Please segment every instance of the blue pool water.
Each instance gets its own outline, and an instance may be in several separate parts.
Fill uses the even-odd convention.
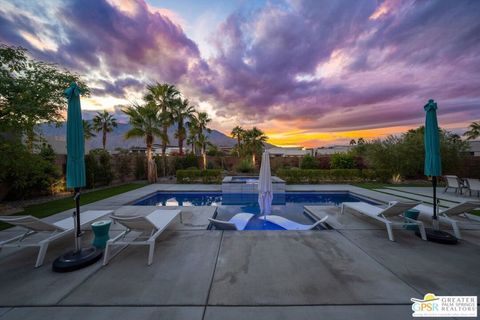
[[[215,219],[228,220],[237,213],[242,212],[252,213],[256,215],[247,225],[246,230],[283,230],[282,228],[261,219],[260,211],[258,203],[258,194],[223,194],[219,192],[157,192],[144,198],[138,200],[132,205],[155,206],[214,206],[218,207]],[[367,199],[361,198],[348,192],[287,192],[284,194],[274,194],[272,210],[272,214],[279,215],[296,222],[306,224],[311,224],[315,221],[304,213],[303,206],[308,205],[338,206],[343,202],[353,202],[362,201],[373,203]]]

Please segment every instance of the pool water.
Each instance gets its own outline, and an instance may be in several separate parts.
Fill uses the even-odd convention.
[[[247,226],[245,230],[284,230],[283,228],[262,219],[258,203],[258,194],[223,194],[219,192],[157,192],[144,198],[138,200],[132,205],[155,206],[214,206],[218,207],[215,218],[221,220],[228,220],[237,213],[246,212],[255,214]],[[314,221],[311,217],[304,213],[303,206],[310,205],[338,206],[343,202],[354,202],[363,201],[374,204],[375,203],[347,192],[287,192],[280,194],[274,194],[272,206],[272,214],[279,215],[296,222],[306,224],[312,224]]]

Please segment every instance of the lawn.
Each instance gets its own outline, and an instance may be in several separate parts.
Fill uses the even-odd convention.
[[[25,210],[15,214],[18,215],[31,215],[39,218],[43,218],[70,209],[74,208],[74,204],[73,197],[66,198],[50,201],[45,203],[32,205],[25,207]],[[140,188],[146,185],[146,183],[131,183],[127,184],[90,192],[81,195],[81,204],[84,205],[117,195],[129,191]],[[0,222],[0,230],[9,228],[11,225]]]
[[[426,187],[431,186],[431,182],[427,181],[416,181],[414,182],[402,183],[396,184],[392,184],[376,182],[369,182],[353,183],[352,185],[363,188],[372,190],[375,189],[379,189],[391,187]]]

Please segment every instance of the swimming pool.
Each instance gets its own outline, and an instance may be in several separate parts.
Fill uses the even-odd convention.
[[[256,215],[247,225],[246,230],[283,230],[282,228],[269,222],[265,222],[261,217],[258,202],[258,194],[223,194],[220,192],[156,192],[134,202],[133,205],[146,206],[214,206],[218,207],[215,219],[228,220],[237,213],[242,212],[252,213]],[[308,205],[338,206],[343,202],[354,202],[363,201],[374,204],[373,201],[363,198],[348,192],[286,192],[279,194],[274,194],[272,210],[272,214],[279,215],[296,222],[306,224],[312,224],[314,221],[311,217],[304,213],[303,206]]]

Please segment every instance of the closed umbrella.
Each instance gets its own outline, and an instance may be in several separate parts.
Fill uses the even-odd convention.
[[[86,248],[82,249],[80,245],[81,230],[80,221],[80,188],[86,185],[84,153],[84,137],[80,98],[81,90],[75,82],[72,82],[70,86],[65,90],[65,94],[68,101],[67,122],[67,131],[66,135],[67,141],[67,168],[66,176],[67,188],[74,189],[75,194],[74,197],[76,209],[74,213],[75,227],[75,246],[74,250],[67,253],[56,259],[53,264],[53,271],[62,272],[72,271],[92,264],[100,259],[102,253],[93,247]]]
[[[425,161],[424,164],[424,174],[432,178],[433,196],[433,223],[434,229],[427,229],[427,239],[434,241],[448,243],[456,243],[456,238],[446,232],[439,230],[439,226],[437,213],[438,209],[436,190],[437,186],[437,177],[442,175],[441,162],[439,132],[437,117],[437,103],[431,98],[424,107],[426,114],[424,132]]]
[[[271,179],[271,175],[269,153],[266,151],[263,152],[259,180],[258,184],[259,196],[258,200],[260,208],[260,213],[266,217],[266,215],[271,213],[273,196],[273,191]]]

